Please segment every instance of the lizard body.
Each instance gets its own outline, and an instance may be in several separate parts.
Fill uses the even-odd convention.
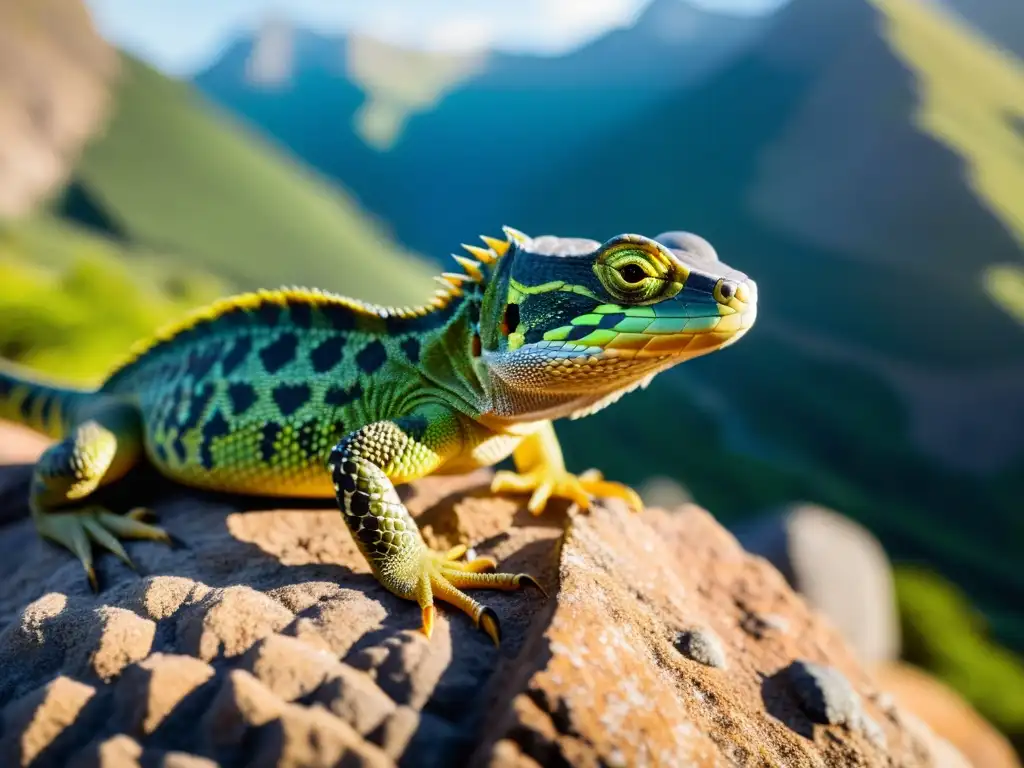
[[[96,391],[75,390],[36,380],[10,367],[0,368],[0,416],[19,420],[59,440],[38,461],[29,504],[39,533],[76,553],[95,587],[92,548],[97,544],[130,563],[120,538],[167,539],[167,534],[135,512],[117,516],[89,501],[94,491],[123,477],[144,459],[173,480],[211,490],[289,497],[336,497],[345,522],[377,578],[392,592],[421,604],[424,630],[431,634],[434,596],[458,606],[497,642],[498,617],[460,590],[475,587],[514,589],[534,581],[526,575],[494,573],[491,559],[459,560],[465,548],[442,554],[428,550],[394,486],[433,473],[456,473],[494,464],[512,454],[517,471],[496,473],[493,489],[532,493],[528,507],[538,514],[552,496],[568,497],[585,508],[593,495],[619,496],[640,507],[636,493],[592,470],[577,477],[566,471],[551,420],[583,416],[604,407],[668,367],[732,343],[750,328],[756,315],[756,285],[720,262],[708,242],[689,233],[666,233],[654,239],[625,234],[601,244],[591,240],[527,236],[506,227],[506,239],[483,238],[487,247],[464,246],[474,258],[455,256],[463,271],[441,275],[441,287],[428,304],[409,308],[383,308],[321,291],[297,288],[257,292],[224,299],[141,343]]]

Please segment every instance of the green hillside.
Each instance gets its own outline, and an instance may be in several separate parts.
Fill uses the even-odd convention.
[[[885,16],[885,36],[895,52],[912,70],[919,83],[920,102],[915,121],[922,130],[934,136],[960,155],[968,163],[967,182],[1024,245],[1024,169],[1014,160],[1024,148],[1024,136],[1018,127],[1024,119],[1024,65],[1012,55],[993,47],[972,31],[957,24],[954,19],[930,7],[906,0],[870,0]]]
[[[184,313],[225,293],[227,287],[222,281],[198,269],[183,267],[161,253],[130,247],[45,215],[14,223],[0,223],[0,358],[13,359],[49,374],[83,384],[95,384],[124,357],[131,344]]]
[[[209,104],[187,85],[169,80],[138,61],[124,55],[122,79],[115,95],[116,108],[107,129],[88,147],[77,168],[72,186],[78,201],[73,206],[64,198],[64,214],[80,214],[83,200],[89,206],[92,222],[101,219],[115,235],[177,255],[181,261],[209,270],[242,287],[312,284],[376,302],[405,303],[421,300],[428,292],[430,271],[410,255],[401,252],[381,228],[360,211],[354,201]]]

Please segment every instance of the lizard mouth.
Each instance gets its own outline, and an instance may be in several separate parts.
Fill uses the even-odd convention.
[[[678,358],[675,362],[705,354],[733,343],[743,336],[755,323],[757,311],[757,287],[751,279],[735,286],[729,296],[717,296],[712,300],[687,297],[657,305],[624,308],[613,305],[600,305],[590,314],[574,319],[570,327],[519,350],[533,357],[545,358],[561,367],[566,367],[562,361],[568,361],[570,370],[574,365],[599,364],[603,361]]]

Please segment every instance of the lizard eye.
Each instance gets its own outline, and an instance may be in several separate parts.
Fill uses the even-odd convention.
[[[647,305],[673,296],[681,290],[686,275],[680,273],[686,268],[665,249],[653,241],[634,235],[622,235],[609,241],[597,252],[592,269],[612,301],[634,305]]]
[[[635,284],[639,283],[649,276],[647,273],[638,263],[628,263],[618,268],[618,272],[624,281],[629,284]]]

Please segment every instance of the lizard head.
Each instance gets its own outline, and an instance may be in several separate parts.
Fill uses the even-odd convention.
[[[602,244],[592,240],[545,236],[532,238],[506,228],[510,245],[488,284],[481,310],[482,361],[502,398],[516,401],[496,405],[496,411],[519,417],[577,416],[592,412],[637,386],[644,385],[658,372],[677,363],[720,349],[738,340],[755,323],[757,291],[755,282],[720,261],[713,247],[701,237],[687,232],[668,232],[653,238],[632,234],[619,235]]]

